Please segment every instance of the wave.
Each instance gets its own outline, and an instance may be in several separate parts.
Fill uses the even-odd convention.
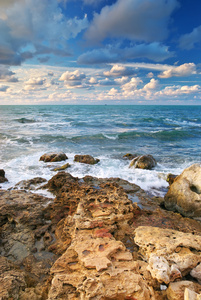
[[[21,119],[15,119],[16,122],[24,124],[25,123],[35,123],[36,121],[36,120],[24,118],[19,118]]]

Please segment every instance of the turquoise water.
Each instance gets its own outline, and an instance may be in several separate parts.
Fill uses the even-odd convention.
[[[44,163],[38,161],[40,156],[45,152],[62,151],[66,153],[72,166],[68,171],[75,176],[81,177],[87,174],[99,177],[120,177],[135,183],[148,190],[153,189],[162,190],[167,186],[162,176],[169,172],[178,173],[191,164],[197,162],[201,162],[201,106],[195,106],[88,106],[50,106],[0,106],[0,168],[4,168],[9,179],[9,183],[0,186],[12,185],[23,179],[39,176],[49,178],[53,175]],[[140,154],[152,154],[159,163],[154,171],[132,170],[128,168],[129,161],[122,160],[122,156],[128,152]],[[74,154],[90,154],[102,160],[97,166],[84,166],[80,164],[73,163]]]

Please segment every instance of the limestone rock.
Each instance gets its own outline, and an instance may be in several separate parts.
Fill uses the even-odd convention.
[[[157,164],[155,159],[154,159],[152,155],[142,155],[137,157],[132,160],[129,167],[133,167],[141,169],[146,169],[150,170],[154,168],[156,165]]]
[[[149,262],[149,269],[153,277],[157,279],[160,283],[164,282],[167,284],[171,281],[186,275],[201,262],[201,257],[199,253],[201,250],[201,236],[196,236],[192,234],[188,233],[184,233],[173,230],[157,228],[158,227],[152,227],[140,226],[135,231],[135,242],[140,248],[140,252],[144,259]]]
[[[93,165],[98,163],[100,161],[99,159],[95,159],[90,155],[75,155],[74,160],[75,162],[86,163],[84,164],[89,164]]]
[[[68,158],[65,153],[46,153],[40,157],[40,161],[49,162],[55,162],[62,161],[68,159]]]
[[[62,166],[54,168],[53,171],[62,171],[70,167],[70,164],[68,163],[66,164],[65,164]]]
[[[198,164],[194,164],[188,168],[183,171],[182,174],[177,177],[165,196],[165,207],[169,210],[177,211],[183,215],[183,216],[195,218],[201,220],[201,166]]]
[[[4,183],[5,182],[9,180],[5,177],[5,171],[2,169],[0,169],[0,183]]]
[[[201,291],[201,286],[198,284],[191,281],[181,281],[177,282],[171,282],[168,287],[167,292],[167,299],[170,300],[186,300],[189,298],[185,299],[184,297],[185,297],[184,293],[185,293],[186,288],[190,290],[199,294]],[[189,300],[194,300],[190,298]]]
[[[198,280],[198,281],[201,285],[201,264],[198,264],[195,268],[191,270],[190,275]]]
[[[132,160],[138,156],[139,155],[135,154],[128,153],[124,155],[123,158],[130,160]]]
[[[185,288],[184,296],[184,300],[197,300],[201,299],[201,294],[197,294],[196,292],[189,290],[191,289]]]
[[[39,177],[34,178],[29,180],[23,180],[19,182],[15,185],[14,189],[18,189],[31,190],[36,190],[40,185],[44,184],[47,180],[43,178]]]

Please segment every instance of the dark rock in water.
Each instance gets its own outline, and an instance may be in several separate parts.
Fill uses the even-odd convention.
[[[201,220],[201,166],[198,164],[194,164],[183,171],[181,175],[178,176],[170,187],[167,193],[164,198],[165,200],[165,207],[169,210],[177,211],[183,215],[183,216],[195,218]]]
[[[9,180],[6,178],[5,177],[5,171],[2,169],[0,169],[0,183],[4,183],[5,182]]]
[[[131,160],[135,158],[139,156],[136,154],[135,154],[128,153],[124,155],[123,158],[130,160]]]
[[[169,186],[173,184],[173,183],[177,177],[179,175],[169,174],[168,173],[166,181],[169,183]]]
[[[95,159],[90,155],[75,155],[74,160],[76,162],[78,162],[88,164],[92,164],[92,165],[96,164],[100,161],[99,159]]]
[[[64,165],[59,167],[54,168],[53,171],[62,171],[70,167],[71,165],[68,163]]]
[[[62,161],[68,159],[68,158],[65,153],[46,153],[40,157],[40,161],[49,162],[57,162]]]
[[[152,155],[142,155],[137,157],[132,160],[129,167],[132,167],[142,169],[146,169],[150,170],[154,168],[155,167],[157,163],[155,159],[154,159]]]

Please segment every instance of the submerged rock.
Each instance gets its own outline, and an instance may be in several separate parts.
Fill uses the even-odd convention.
[[[40,161],[49,162],[57,162],[62,161],[68,159],[68,158],[65,153],[46,153],[40,157]]]
[[[68,163],[59,167],[54,168],[53,171],[62,171],[70,167],[71,165]]]
[[[135,154],[128,153],[124,155],[123,158],[130,160],[132,160],[137,157],[139,156],[136,154]]]
[[[183,216],[195,218],[201,220],[201,166],[198,164],[194,164],[183,171],[181,175],[178,176],[170,187],[167,193],[164,198],[165,202],[165,207],[169,210],[177,211],[183,215]]]
[[[142,169],[146,169],[150,170],[154,168],[156,165],[157,164],[155,159],[154,159],[152,155],[142,155],[137,157],[132,160],[129,166],[130,168],[132,167]]]
[[[0,169],[0,183],[3,183],[8,181],[8,180],[5,176],[5,171],[2,169]]]
[[[100,161],[99,159],[95,159],[90,155],[75,155],[74,160],[75,162],[86,163],[84,164],[89,164],[93,165],[98,163]]]

